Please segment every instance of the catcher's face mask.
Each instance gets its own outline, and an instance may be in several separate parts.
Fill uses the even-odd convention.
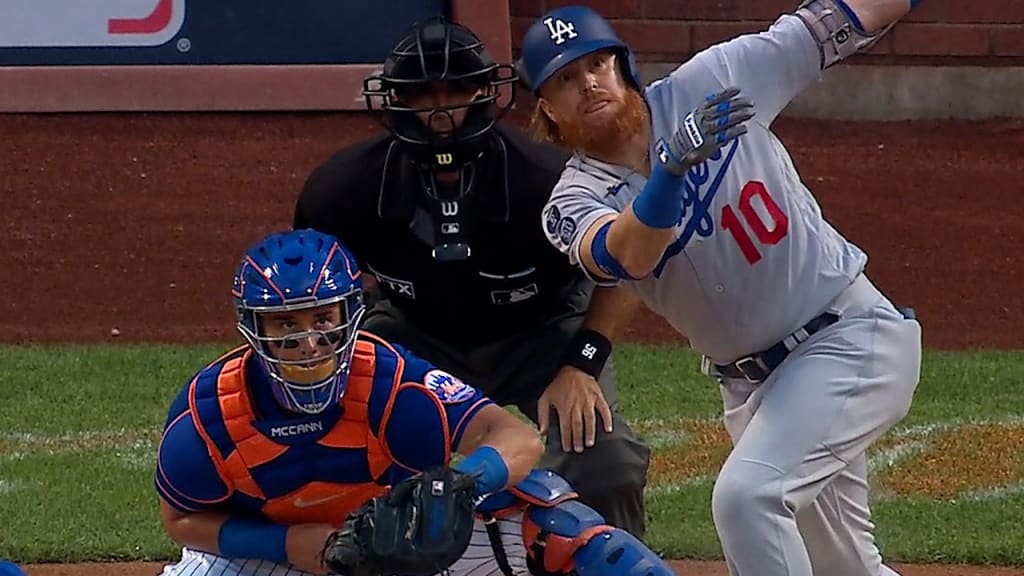
[[[320,413],[341,396],[344,391],[354,346],[355,330],[351,327],[354,323],[346,317],[342,303],[335,303],[308,309],[264,313],[256,317],[261,328],[255,339],[258,344],[257,351],[272,381],[274,394],[280,404],[291,411],[311,414]]]
[[[343,247],[332,237],[308,230],[273,235],[249,251],[236,274],[234,290],[239,329],[257,356],[269,379],[273,395],[282,408],[295,413],[319,414],[339,400],[344,393],[355,347],[358,326],[364,312],[360,275],[354,261]]]

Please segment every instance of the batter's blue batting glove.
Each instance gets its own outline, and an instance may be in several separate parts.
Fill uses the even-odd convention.
[[[748,131],[743,124],[754,116],[753,104],[745,98],[739,96],[740,88],[730,87],[722,92],[709,96],[704,103],[691,112],[683,119],[683,123],[668,142],[661,138],[657,144],[658,161],[671,173],[681,177],[693,166],[705,161],[721,148]]]

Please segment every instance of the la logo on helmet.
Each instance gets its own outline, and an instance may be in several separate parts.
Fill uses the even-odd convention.
[[[578,36],[573,22],[567,22],[560,19],[556,19],[549,17],[542,22],[547,26],[551,38],[557,46],[569,39],[573,39]]]

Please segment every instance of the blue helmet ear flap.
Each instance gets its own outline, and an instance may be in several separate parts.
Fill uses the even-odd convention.
[[[532,92],[532,84],[528,76],[527,70],[522,58],[520,56],[513,64],[518,78],[518,82],[521,87]]]
[[[627,46],[623,45],[619,52],[619,63],[623,68],[622,72],[625,79],[633,85],[639,92],[643,92],[644,85],[640,73],[639,67],[636,61],[633,51]]]

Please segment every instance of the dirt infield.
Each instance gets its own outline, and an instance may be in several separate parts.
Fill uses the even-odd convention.
[[[293,202],[309,170],[337,148],[377,129],[368,117],[347,114],[112,115],[0,116],[0,210],[4,242],[0,263],[6,294],[0,309],[0,343],[103,342],[201,342],[235,340],[228,292],[235,263],[243,248],[271,230],[289,226]],[[925,344],[931,348],[1024,347],[1024,291],[1020,290],[1024,252],[1024,219],[1019,208],[1024,188],[1024,122],[850,123],[781,119],[776,128],[833,224],[870,253],[869,274],[896,302],[915,307],[925,328]],[[30,576],[140,576],[158,574],[160,564],[33,565]],[[901,566],[904,576],[985,575],[994,576],[1024,575],[1024,570],[946,566]],[[636,318],[625,339],[646,342],[679,341],[664,323],[645,313]],[[721,563],[679,563],[681,573],[704,576],[726,574]]]

